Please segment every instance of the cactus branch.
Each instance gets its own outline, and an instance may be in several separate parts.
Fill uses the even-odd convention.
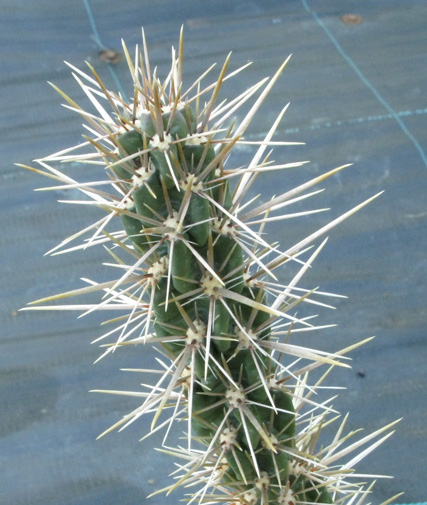
[[[165,430],[162,451],[180,461],[173,473],[176,482],[157,492],[169,493],[179,487],[192,487],[189,503],[247,505],[299,505],[316,503],[361,504],[372,491],[372,485],[361,484],[353,467],[391,436],[395,422],[359,439],[356,431],[345,433],[346,415],[328,445],[321,438],[324,428],[338,422],[339,416],[332,403],[335,398],[323,394],[340,388],[323,385],[334,367],[349,367],[347,354],[370,338],[332,353],[298,344],[298,333],[333,327],[313,324],[314,314],[299,316],[299,306],[334,308],[326,299],[339,296],[298,285],[327,243],[327,237],[318,245],[317,240],[382,194],[372,196],[285,249],[267,239],[266,225],[330,210],[323,207],[294,212],[287,209],[319,194],[323,189],[311,189],[350,165],[342,165],[259,203],[248,195],[258,176],[274,170],[278,182],[287,179],[280,171],[302,167],[308,162],[277,163],[271,159],[273,147],[302,144],[272,140],[289,104],[282,109],[262,141],[248,141],[243,136],[289,61],[289,56],[271,78],[265,78],[230,100],[221,101],[222,84],[242,72],[247,65],[230,72],[231,52],[213,83],[204,83],[213,65],[185,89],[183,35],[181,30],[178,51],[172,48],[172,66],[164,82],[152,71],[144,31],[141,54],[137,46],[133,59],[124,42],[123,48],[134,88],[130,103],[108,89],[90,64],[88,74],[69,64],[74,77],[95,110],[86,111],[55,86],[69,108],[83,117],[87,132],[82,143],[36,161],[40,168],[22,166],[55,182],[43,190],[78,190],[84,198],[66,203],[96,207],[105,215],[64,240],[48,253],[58,255],[101,245],[108,251],[112,278],[102,284],[84,277],[86,286],[31,302],[29,310],[80,310],[85,316],[97,310],[120,311],[109,322],[112,328],[94,341],[101,342],[102,358],[125,346],[154,345],[161,353],[152,369],[125,369],[129,372],[158,377],[154,384],[145,380],[136,391],[99,390],[95,392],[135,397],[142,403],[99,436],[125,428],[144,416],[151,416],[150,434]],[[186,432],[186,447],[171,448],[166,444],[171,427],[180,422]],[[71,161],[92,167],[93,179],[81,183],[68,174]],[[239,146],[256,150],[244,167],[233,167],[233,154]],[[99,293],[100,303],[61,304],[62,300]],[[250,100],[254,101],[239,124],[229,119]],[[311,373],[321,367],[327,367],[320,377]],[[278,280],[288,273],[287,281]]]

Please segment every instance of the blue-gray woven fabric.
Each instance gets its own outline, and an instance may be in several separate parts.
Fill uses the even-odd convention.
[[[236,94],[275,70],[290,52],[292,60],[247,135],[251,139],[260,139],[285,103],[292,102],[275,140],[302,141],[308,145],[277,150],[276,161],[312,160],[305,168],[259,178],[258,191],[270,195],[341,164],[353,162],[354,166],[325,184],[327,190],[315,201],[317,207],[330,206],[334,217],[381,190],[386,192],[369,207],[332,232],[327,245],[307,278],[307,286],[350,296],[336,303],[338,310],[322,312],[319,321],[340,325],[304,341],[319,348],[339,349],[375,334],[376,340],[353,353],[353,370],[335,372],[330,382],[348,388],[333,404],[342,413],[351,412],[348,428],[363,427],[366,433],[403,416],[392,439],[361,463],[360,472],[393,475],[394,480],[378,480],[372,500],[375,504],[403,490],[405,504],[426,501],[425,474],[427,395],[426,291],[427,207],[427,136],[425,2],[325,0],[280,0],[155,2],[130,0],[78,2],[0,0],[0,75],[1,127],[0,204],[1,216],[0,311],[0,504],[45,505],[176,504],[183,495],[145,497],[164,484],[173,467],[168,458],[152,450],[161,443],[161,435],[139,444],[138,440],[149,429],[145,419],[123,432],[95,441],[98,434],[137,405],[136,401],[87,393],[91,389],[136,389],[139,378],[119,371],[121,367],[147,368],[157,355],[148,348],[118,352],[93,366],[100,350],[89,343],[101,334],[99,314],[77,320],[76,313],[17,312],[23,305],[37,298],[81,286],[81,276],[103,281],[110,274],[101,264],[109,259],[100,250],[53,257],[42,256],[61,240],[89,223],[87,208],[58,204],[56,200],[76,197],[62,192],[33,193],[33,189],[49,182],[12,164],[25,163],[82,141],[81,118],[59,105],[63,101],[45,81],[52,81],[79,103],[87,104],[63,59],[83,69],[85,60],[92,63],[109,88],[131,94],[131,81],[124,60],[114,66],[99,60],[101,45],[119,51],[122,37],[130,48],[140,41],[142,24],[145,28],[152,61],[163,73],[168,70],[171,44],[177,46],[181,24],[185,28],[186,76],[188,85],[213,62],[221,63],[231,49],[233,69],[251,59],[254,63],[229,92]],[[272,239],[288,245],[328,219],[320,215],[310,223],[306,220],[270,228]],[[361,15],[361,24],[347,24],[341,17],[346,14]],[[75,166],[78,177],[89,178],[92,168]]]

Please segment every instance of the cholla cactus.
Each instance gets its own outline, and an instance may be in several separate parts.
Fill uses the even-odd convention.
[[[319,401],[316,394],[328,373],[334,366],[348,367],[346,354],[362,343],[331,353],[307,348],[294,342],[299,332],[317,330],[311,316],[298,318],[295,309],[301,304],[324,307],[327,293],[299,288],[298,283],[327,240],[312,248],[316,240],[378,196],[370,198],[286,250],[266,241],[265,224],[327,209],[291,213],[290,206],[318,193],[310,189],[346,167],[339,167],[266,201],[245,200],[256,177],[265,171],[280,171],[303,163],[277,164],[270,160],[272,146],[289,144],[271,140],[287,106],[282,110],[265,138],[259,142],[245,141],[244,134],[253,117],[285,67],[287,59],[272,78],[263,80],[230,101],[217,101],[222,83],[246,67],[227,74],[228,56],[214,84],[202,84],[210,69],[183,91],[183,44],[181,35],[178,53],[172,50],[172,69],[163,83],[151,69],[144,36],[142,55],[136,47],[134,60],[123,46],[134,85],[134,98],[129,104],[123,97],[107,90],[92,67],[92,77],[73,67],[75,77],[97,112],[87,112],[58,90],[76,112],[85,118],[89,135],[82,144],[37,161],[41,167],[33,170],[62,183],[49,189],[78,188],[89,200],[74,203],[100,207],[107,215],[57,246],[63,252],[100,245],[107,246],[119,275],[104,284],[86,280],[89,286],[34,302],[39,303],[100,291],[104,296],[98,305],[66,305],[86,311],[109,309],[125,313],[113,320],[114,329],[102,336],[104,356],[126,345],[158,344],[165,359],[158,360],[160,379],[139,392],[102,391],[108,393],[133,395],[144,399],[141,405],[106,431],[125,427],[144,415],[152,415],[151,433],[180,422],[188,440],[184,447],[170,448],[165,437],[163,450],[179,459],[175,482],[162,491],[169,492],[180,486],[191,486],[190,502],[208,503],[297,505],[311,503],[362,503],[373,487],[354,471],[353,466],[389,436],[392,424],[353,443],[346,442],[354,433],[344,433],[346,418],[340,424],[330,444],[316,447],[322,429],[339,418],[329,399]],[[72,161],[95,165],[95,172],[105,171],[100,180],[80,183],[53,166]],[[245,167],[233,167],[232,154],[237,145],[255,145],[256,153]],[[297,268],[285,284],[279,282],[275,270],[292,263]],[[250,98],[254,103],[238,125],[228,120]],[[325,373],[311,384],[309,372],[325,365]],[[69,243],[88,234],[80,245]],[[110,223],[121,222],[122,227],[109,229]],[[43,305],[35,308],[48,309],[53,306]]]

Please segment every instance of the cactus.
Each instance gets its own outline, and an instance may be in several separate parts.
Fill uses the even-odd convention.
[[[207,71],[185,92],[183,88],[183,38],[181,34],[178,52],[172,51],[172,69],[163,83],[151,69],[144,34],[142,55],[136,49],[134,61],[123,44],[134,87],[133,99],[129,104],[123,97],[108,90],[90,64],[91,76],[72,66],[78,82],[95,107],[95,114],[84,111],[60,90],[62,97],[87,120],[89,133],[83,144],[37,161],[42,168],[26,167],[61,183],[50,188],[77,188],[106,214],[101,219],[59,244],[63,252],[100,245],[107,246],[119,275],[105,283],[89,281],[86,287],[39,300],[33,308],[50,309],[46,302],[99,291],[104,297],[98,305],[73,306],[89,312],[102,308],[121,311],[125,314],[114,320],[115,327],[103,336],[103,357],[125,345],[157,344],[168,361],[160,360],[160,380],[138,392],[102,391],[113,394],[128,394],[143,398],[142,404],[103,433],[124,427],[145,415],[152,416],[151,433],[180,422],[187,437],[186,447],[170,448],[165,441],[163,450],[179,460],[175,483],[160,491],[169,492],[180,486],[196,486],[189,502],[252,505],[291,505],[311,503],[362,503],[373,486],[359,483],[353,465],[391,435],[391,424],[348,445],[347,440],[355,433],[345,433],[346,416],[328,446],[316,447],[322,428],[338,420],[330,399],[319,400],[316,392],[333,367],[348,367],[347,353],[370,339],[333,353],[307,348],[294,342],[298,332],[318,329],[310,316],[300,318],[295,311],[302,303],[323,306],[326,293],[298,288],[298,283],[327,241],[312,246],[332,228],[379,196],[373,196],[287,249],[268,242],[264,230],[268,222],[324,211],[320,209],[293,213],[284,208],[318,193],[310,189],[348,166],[335,168],[271,199],[246,201],[255,178],[265,171],[276,171],[280,187],[286,180],[280,170],[301,166],[305,162],[278,164],[270,160],[272,146],[290,144],[271,140],[287,106],[283,108],[262,142],[246,141],[243,134],[287,63],[287,59],[272,78],[263,80],[230,101],[217,101],[222,83],[242,71],[246,66],[227,74],[229,56],[212,85],[202,85]],[[106,170],[100,181],[80,183],[53,166],[59,162],[72,160]],[[231,154],[240,145],[253,145],[256,153],[245,167],[233,168]],[[254,102],[238,125],[229,119],[248,100]],[[295,270],[284,284],[276,277],[277,269],[293,264]],[[325,365],[326,371],[311,383],[310,372]],[[93,233],[79,245],[70,246],[70,242],[87,234]],[[361,454],[346,457],[363,446]],[[108,229],[114,221],[122,226]]]

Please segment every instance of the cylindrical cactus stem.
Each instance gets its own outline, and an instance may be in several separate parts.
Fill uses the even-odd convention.
[[[330,498],[319,486],[300,476],[296,481],[289,471],[289,456],[295,445],[296,423],[292,397],[285,389],[271,390],[274,363],[271,359],[271,351],[261,345],[270,339],[269,321],[274,319],[267,306],[267,297],[261,285],[245,286],[244,271],[248,263],[234,225],[228,216],[233,203],[228,180],[220,178],[208,187],[208,183],[214,179],[216,153],[206,138],[190,136],[186,120],[178,110],[173,117],[169,111],[162,116],[163,131],[160,136],[149,112],[144,113],[138,125],[143,134],[127,133],[118,139],[128,155],[143,150],[143,137],[149,139],[150,152],[145,153],[145,162],[151,171],[142,184],[132,192],[134,205],[130,210],[136,214],[135,218],[124,212],[121,217],[126,230],[135,246],[144,254],[155,241],[163,241],[168,246],[163,251],[164,264],[169,264],[162,277],[154,285],[154,325],[158,336],[170,336],[162,343],[174,360],[187,359],[181,366],[193,367],[191,374],[196,382],[192,387],[191,406],[193,436],[212,448],[224,444],[232,432],[234,441],[224,455],[230,468],[225,473],[226,484],[237,492],[259,497],[266,493],[271,503],[283,501],[283,489],[290,485],[295,487],[295,495],[301,494],[317,502],[327,502]],[[157,250],[153,258],[147,257],[148,265],[160,260]],[[116,170],[118,176],[125,177],[126,165]],[[194,115],[187,105],[186,112],[191,119]]]
[[[144,53],[133,62],[125,46],[125,52],[135,85],[134,102],[129,104],[100,84],[96,93],[92,87],[101,82],[97,74],[84,89],[100,113],[100,117],[82,112],[95,136],[88,144],[97,148],[95,164],[104,164],[109,180],[78,184],[78,188],[109,216],[82,231],[95,230],[93,237],[80,248],[111,242],[110,252],[121,272],[119,279],[71,291],[42,301],[101,291],[107,292],[100,307],[126,310],[131,315],[114,319],[119,325],[103,337],[119,333],[116,343],[106,345],[105,355],[122,345],[152,342],[162,346],[161,352],[170,359],[170,365],[161,360],[161,379],[145,393],[130,393],[144,398],[142,405],[105,432],[132,422],[144,414],[153,414],[152,432],[177,420],[186,422],[188,447],[176,449],[176,455],[184,459],[177,485],[198,484],[202,486],[190,501],[202,504],[225,503],[232,505],[302,505],[314,503],[362,503],[372,488],[348,482],[352,459],[341,468],[335,461],[389,429],[392,424],[341,450],[347,439],[342,422],[331,445],[319,450],[315,446],[331,409],[327,401],[313,398],[329,371],[311,386],[307,374],[321,365],[344,366],[342,356],[356,345],[334,354],[292,344],[295,332],[316,329],[310,317],[297,316],[295,307],[306,302],[323,306],[312,291],[296,286],[324,245],[325,240],[306,260],[304,254],[315,240],[375,198],[370,198],[284,251],[277,244],[269,244],[263,229],[267,221],[293,218],[296,214],[269,215],[318,192],[303,193],[345,167],[340,167],[287,190],[268,201],[245,200],[256,176],[264,171],[295,167],[304,163],[274,164],[270,159],[269,147],[286,106],[262,141],[245,140],[241,137],[285,66],[287,59],[273,77],[262,81],[229,102],[216,103],[229,61],[227,57],[216,83],[204,88],[199,78],[186,93],[182,88],[183,41],[181,36],[178,59],[174,50],[171,72],[163,85],[151,72],[144,38]],[[47,163],[54,161],[71,161],[67,150],[40,161],[45,175],[62,181],[75,191],[75,181]],[[246,167],[228,168],[228,157],[238,144],[249,150],[255,144],[256,152]],[[229,116],[264,86],[263,91],[238,126],[228,124]],[[285,285],[277,279],[273,270],[289,263],[298,268]],[[98,98],[103,92],[114,110],[113,116],[103,110]],[[118,216],[124,229],[109,231],[107,227]],[[133,264],[127,265],[120,253],[131,256]],[[385,435],[371,445],[375,447],[389,436]],[[87,162],[94,163],[94,154],[87,154]],[[61,92],[76,111],[75,102]],[[83,162],[86,155],[78,155],[75,160]],[[102,187],[109,183],[111,194]],[[211,90],[210,99],[202,103]],[[362,457],[372,449],[364,449]]]

